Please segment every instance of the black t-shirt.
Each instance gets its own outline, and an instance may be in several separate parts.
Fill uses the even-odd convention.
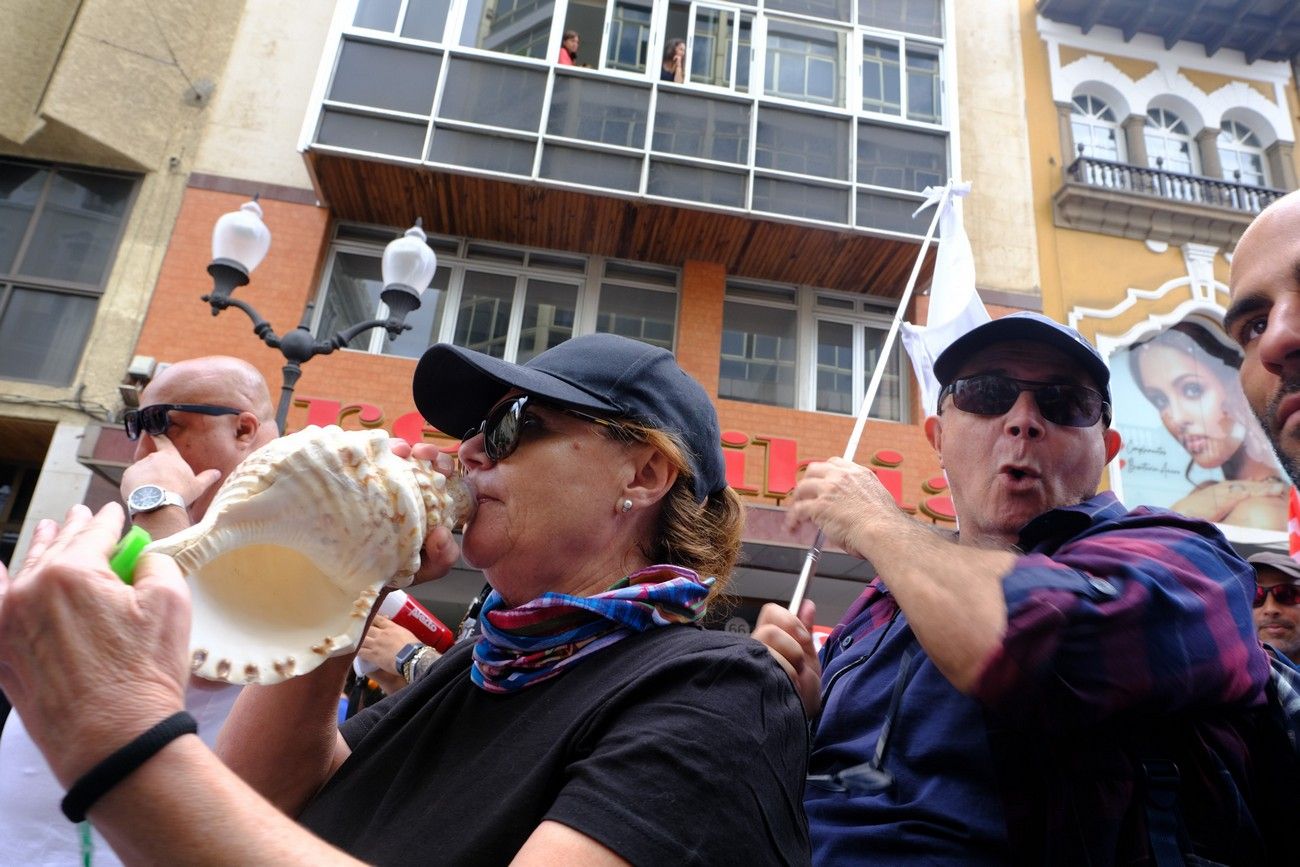
[[[469,679],[473,641],[459,643],[412,686],[351,719],[342,730],[353,754],[298,818],[305,827],[361,859],[382,864],[506,864],[544,820],[555,820],[595,839],[634,864],[808,864],[810,856],[802,799],[807,749],[806,720],[791,683],[762,646],[748,638],[673,625],[634,635],[602,650],[552,680],[509,694],[487,693]]]

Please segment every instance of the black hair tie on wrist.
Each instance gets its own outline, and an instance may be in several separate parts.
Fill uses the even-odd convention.
[[[72,785],[61,802],[62,813],[74,824],[85,820],[87,811],[104,795],[173,740],[187,734],[196,734],[198,730],[197,722],[188,712],[180,711],[161,721],[98,763]]]

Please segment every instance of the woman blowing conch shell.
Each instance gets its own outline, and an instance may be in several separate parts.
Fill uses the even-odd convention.
[[[698,628],[698,619],[723,590],[738,552],[744,510],[726,483],[716,414],[706,394],[664,350],[610,334],[573,338],[519,366],[457,347],[436,345],[420,360],[414,384],[416,406],[436,428],[465,436],[458,455],[479,507],[464,533],[463,554],[494,587],[483,607],[481,638],[457,644],[413,685],[335,728],[334,711],[349,657],[327,659],[308,675],[246,689],[220,740],[224,766],[191,735],[177,736],[94,801],[88,815],[125,859],[147,862],[299,863],[596,864],[802,864],[810,859],[801,802],[807,735],[803,711],[788,678],[757,641]],[[116,539],[121,514],[111,505],[94,518],[78,507],[61,533],[44,523],[32,557],[13,581],[0,609],[0,679],[64,785],[73,785],[115,748],[140,755],[137,738],[179,709],[180,684],[188,673],[187,637],[150,610],[189,605],[184,582],[171,559],[145,555],[131,589],[105,573],[102,557]],[[429,535],[417,581],[444,575],[459,553],[445,526]],[[54,690],[23,688],[58,679]],[[96,706],[100,714],[77,714],[77,706]]]

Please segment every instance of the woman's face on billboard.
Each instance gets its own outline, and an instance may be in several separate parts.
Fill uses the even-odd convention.
[[[1174,347],[1151,343],[1140,349],[1138,369],[1143,392],[1159,412],[1163,424],[1189,454],[1196,465],[1205,468],[1218,468],[1241,448],[1245,434],[1244,424],[1229,412],[1227,386],[1220,373],[1235,373],[1215,359],[1194,356]]]

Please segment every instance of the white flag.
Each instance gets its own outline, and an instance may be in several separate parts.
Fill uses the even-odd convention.
[[[926,200],[916,212],[937,203],[942,209],[939,220],[940,243],[933,273],[926,326],[903,323],[901,335],[921,388],[924,411],[927,416],[936,412],[939,387],[933,372],[934,360],[957,338],[991,319],[976,290],[974,263],[970,243],[963,226],[959,198],[970,194],[970,183],[949,181],[948,186],[925,188]]]

